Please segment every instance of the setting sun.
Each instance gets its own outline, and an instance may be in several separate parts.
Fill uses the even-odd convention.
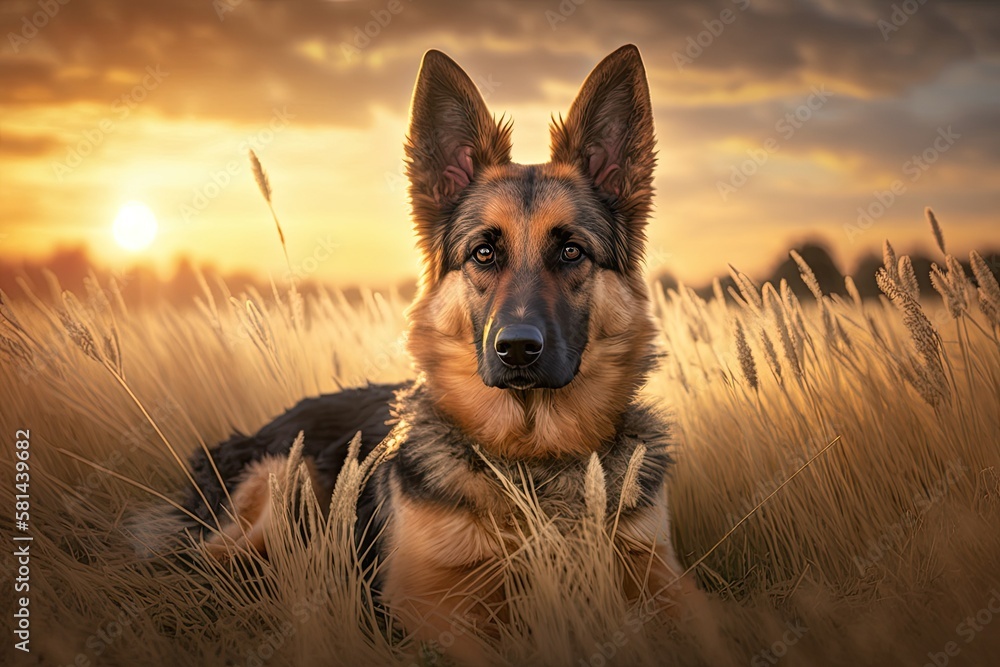
[[[113,224],[113,235],[118,244],[123,248],[130,251],[138,251],[149,247],[156,235],[158,227],[156,217],[150,208],[140,202],[131,201],[122,206]]]

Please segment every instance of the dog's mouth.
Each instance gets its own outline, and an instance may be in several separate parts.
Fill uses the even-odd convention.
[[[537,376],[525,373],[509,373],[496,378],[492,381],[484,380],[486,385],[506,390],[523,391],[545,389],[562,389],[574,379],[575,373],[565,378],[561,377],[556,378],[545,376]]]
[[[506,380],[499,385],[500,388],[505,389],[512,389],[522,391],[536,388],[537,382],[532,379],[524,377],[517,377]]]
[[[546,383],[536,374],[524,371],[515,371],[506,369],[506,372],[502,372],[495,374],[485,373],[481,375],[484,384],[490,387],[506,390],[524,391],[543,387]]]

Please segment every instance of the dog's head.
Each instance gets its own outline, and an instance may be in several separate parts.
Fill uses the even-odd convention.
[[[634,372],[638,377],[622,378],[614,390],[629,394],[641,380],[650,337],[646,286],[641,274],[647,215],[651,206],[654,135],[648,87],[639,51],[626,45],[605,58],[590,74],[566,116],[552,123],[551,162],[537,166],[511,163],[510,123],[493,119],[474,83],[454,61],[436,50],[425,54],[413,94],[407,152],[411,202],[424,266],[418,297],[411,311],[410,353],[440,391],[479,394],[482,387],[521,395],[573,387],[579,374],[587,372],[588,358]]]

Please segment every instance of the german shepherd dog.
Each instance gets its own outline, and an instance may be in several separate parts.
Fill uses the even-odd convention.
[[[424,270],[408,317],[408,348],[418,373],[414,382],[398,385],[373,385],[305,400],[252,436],[237,435],[192,459],[192,470],[212,509],[192,491],[186,509],[206,520],[214,513],[235,519],[207,541],[217,554],[228,539],[262,551],[269,507],[268,476],[281,468],[299,431],[318,495],[329,494],[356,432],[362,432],[362,456],[389,440],[395,444],[365,486],[359,502],[358,547],[375,554],[380,599],[418,640],[435,640],[458,618],[471,619],[488,634],[497,617],[486,602],[496,600],[496,583],[468,576],[476,569],[501,560],[506,546],[495,530],[516,523],[516,511],[496,471],[528,469],[542,509],[571,518],[584,515],[584,478],[590,457],[596,453],[605,472],[610,522],[617,520],[616,541],[624,560],[623,590],[685,598],[677,608],[690,610],[700,597],[672,550],[665,482],[670,463],[668,422],[637,394],[654,364],[656,329],[642,267],[655,160],[653,119],[646,76],[638,49],[628,44],[608,56],[591,72],[566,116],[552,123],[550,163],[524,166],[511,162],[511,124],[493,118],[472,80],[451,58],[436,50],[424,55],[413,94],[406,150],[410,198]],[[638,474],[638,497],[619,503],[628,462],[640,444],[646,449]],[[461,663],[484,663],[481,645],[469,636],[457,638],[448,653]]]

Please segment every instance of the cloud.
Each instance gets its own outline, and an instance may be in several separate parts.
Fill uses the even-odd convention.
[[[48,155],[58,148],[59,144],[53,137],[44,135],[29,135],[13,134],[3,131],[0,135],[0,155],[9,158],[13,157],[20,158],[31,158]]]
[[[973,57],[990,34],[968,11],[924,5],[886,42],[871,17],[886,13],[867,3],[849,3],[849,9],[833,11],[831,2],[787,3],[734,1],[661,3],[583,3],[553,28],[550,17],[568,3],[423,2],[399,0],[390,13],[391,2],[290,3],[218,0],[231,10],[218,15],[211,2],[136,3],[125,0],[74,5],[58,14],[16,56],[7,49],[3,57],[7,84],[0,91],[3,104],[100,102],[117,97],[128,85],[128,72],[138,76],[146,66],[159,64],[175,75],[174,83],[151,103],[168,114],[237,119],[252,117],[259,105],[293,104],[302,110],[300,122],[351,126],[368,125],[374,107],[402,108],[406,106],[420,53],[433,46],[450,50],[469,69],[518,83],[504,92],[510,102],[544,99],[545,81],[578,82],[600,54],[631,40],[641,44],[653,80],[680,104],[729,90],[733,102],[790,91],[820,81],[874,97],[890,95],[933,76],[956,61]],[[678,71],[675,56],[726,11],[735,17],[690,65]],[[17,32],[20,19],[33,5],[5,15],[3,32]],[[82,68],[89,74],[68,80],[59,73],[69,67]]]

